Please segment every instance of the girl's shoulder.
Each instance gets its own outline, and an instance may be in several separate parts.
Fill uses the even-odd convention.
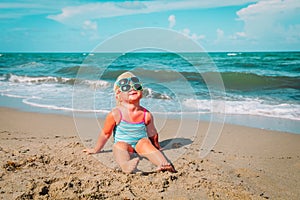
[[[120,108],[117,106],[113,108],[112,108],[111,112],[113,113],[117,113],[120,112]]]
[[[140,106],[140,107],[143,112],[147,112],[145,113],[151,114],[149,110],[142,106]]]
[[[147,126],[150,122],[151,122],[153,117],[152,116],[151,112],[147,109],[143,107],[142,108],[142,109],[144,113],[144,121]]]
[[[116,107],[112,109],[111,112],[111,113],[115,120],[116,124],[119,124],[120,120],[121,122],[122,117],[122,113],[120,109],[121,108]]]

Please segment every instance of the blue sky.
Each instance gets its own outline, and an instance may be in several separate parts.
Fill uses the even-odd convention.
[[[176,0],[146,1],[112,1],[78,0],[55,1],[49,0],[1,0],[0,5],[0,35],[1,39],[0,52],[20,52],[24,51],[35,52],[90,52],[100,43],[108,38],[125,31],[146,27],[156,27],[170,29],[182,33],[196,41],[207,51],[224,51],[228,52],[243,51],[300,51],[300,0],[294,0],[204,0],[192,0],[180,1]]]

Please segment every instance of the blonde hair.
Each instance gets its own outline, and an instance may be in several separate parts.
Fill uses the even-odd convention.
[[[117,84],[119,80],[126,78],[137,77],[131,72],[125,72],[123,73],[117,77],[116,81],[115,81],[113,89],[115,93],[116,97],[116,102],[118,106],[121,102],[118,96],[117,97],[117,92],[119,88],[119,86]]]
[[[113,87],[115,94],[119,88],[119,86],[117,84],[119,80],[126,78],[137,77],[131,72],[125,72],[123,73],[117,77],[117,78],[114,84],[114,89]]]

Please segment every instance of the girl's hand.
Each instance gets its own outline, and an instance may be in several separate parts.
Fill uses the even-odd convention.
[[[93,149],[84,149],[83,152],[87,154],[87,155],[92,154],[98,153]]]

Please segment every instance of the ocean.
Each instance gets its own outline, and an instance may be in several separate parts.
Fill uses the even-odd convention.
[[[113,91],[113,84],[117,76],[126,71],[133,71],[141,78],[144,88],[144,97],[140,103],[146,107],[155,115],[162,115],[172,118],[183,117],[206,120],[211,120],[211,114],[224,115],[226,123],[236,124],[295,133],[300,133],[300,52],[234,52],[210,53],[203,55],[196,53],[177,54],[168,52],[137,52],[123,54],[103,53],[0,53],[0,106],[10,107],[27,111],[64,114],[71,115],[75,112],[87,117],[90,113],[94,116],[103,117],[115,106],[115,99]]]

